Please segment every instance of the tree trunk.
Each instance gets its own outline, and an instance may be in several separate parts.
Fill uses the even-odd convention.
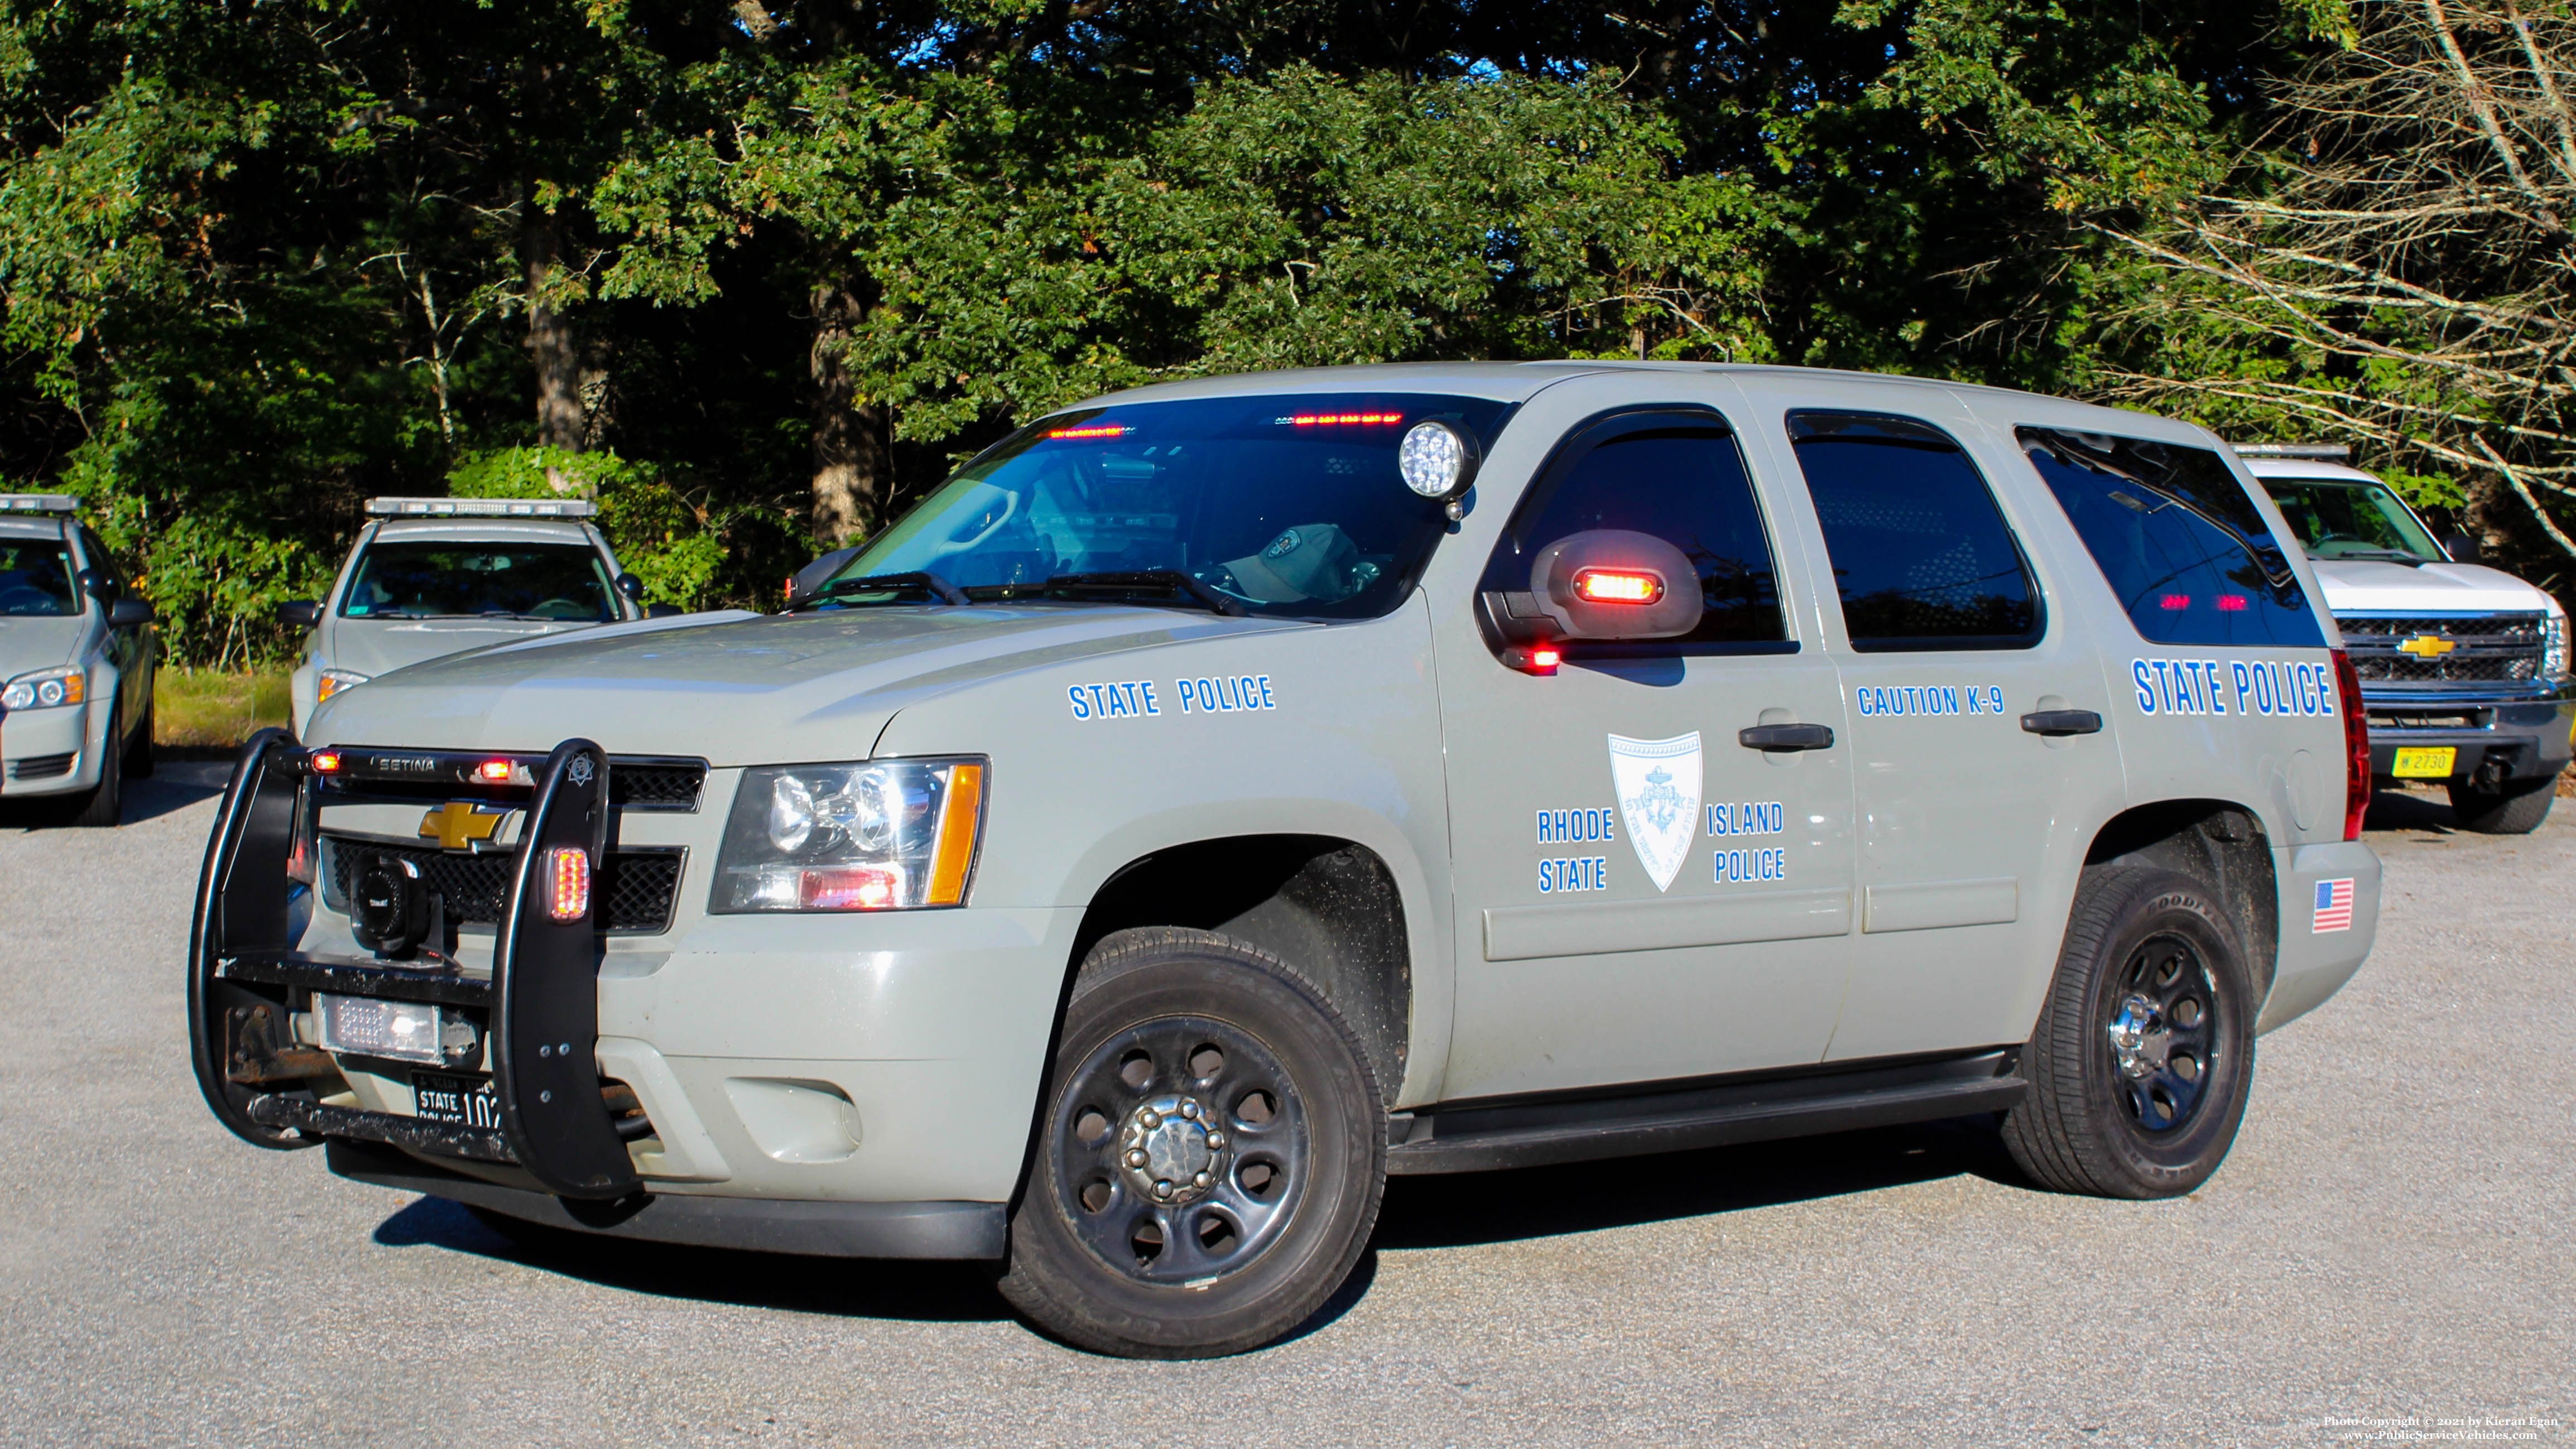
[[[842,350],[854,334],[862,305],[850,289],[829,281],[811,289],[815,335],[809,359],[813,408],[811,502],[813,531],[828,549],[859,541],[881,524],[892,482],[884,408],[862,403]]]
[[[537,211],[532,197],[527,203],[523,243],[529,312],[528,343],[535,369],[537,438],[539,445],[568,452],[583,451],[587,429],[581,395],[581,358],[577,334],[571,322],[542,299],[559,265],[560,240],[552,217]]]

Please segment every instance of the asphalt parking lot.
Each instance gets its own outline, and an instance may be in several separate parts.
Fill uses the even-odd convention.
[[[330,1178],[315,1153],[267,1155],[232,1140],[203,1111],[187,1069],[181,972],[191,892],[221,767],[182,764],[133,787],[122,829],[24,831],[0,816],[0,1441],[134,1445],[1057,1444],[2312,1443],[2460,1427],[2552,1444],[2576,1438],[2576,930],[2576,800],[2530,838],[2462,836],[2432,797],[2383,795],[2369,836],[2389,866],[2379,950],[2337,1001],[2262,1043],[2254,1105],[2230,1163],[2193,1198],[2145,1205],[2053,1196],[2021,1186],[1990,1133],[1962,1122],[1601,1165],[1394,1184],[1372,1254],[1319,1321],[1284,1346],[1232,1360],[1174,1365],[1109,1361],[1062,1348],[1017,1325],[972,1267],[862,1264],[650,1247],[527,1256],[451,1207]]]

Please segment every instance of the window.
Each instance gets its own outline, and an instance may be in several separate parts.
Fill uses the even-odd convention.
[[[1795,652],[1785,630],[1770,545],[1736,441],[1722,419],[1704,412],[1662,412],[1618,416],[1583,429],[1533,489],[1488,564],[1480,589],[1487,592],[1527,591],[1533,555],[1572,533],[1615,528],[1650,534],[1675,544],[1698,568],[1704,603],[1699,626],[1677,639],[1629,643],[1575,642],[1565,646],[1570,658],[1682,652]]]
[[[1032,425],[977,458],[819,586],[914,573],[928,573],[980,600],[1025,599],[1073,603],[1101,593],[1070,588],[1085,575],[1115,590],[1122,576],[1179,574],[1233,599],[1250,613],[1315,618],[1368,618],[1386,613],[1404,598],[1448,526],[1443,504],[1412,493],[1398,474],[1398,446],[1409,428],[1426,419],[1449,419],[1489,444],[1509,409],[1502,401],[1417,394],[1295,394],[1132,404],[1058,415]],[[843,592],[825,608],[915,601],[896,593]],[[1171,585],[1134,584],[1140,596],[1169,595]]]
[[[605,564],[594,549],[581,545],[379,540],[367,549],[340,612],[350,618],[407,618],[487,616],[608,623],[619,618]]]
[[[2161,644],[2324,646],[2323,636],[2296,577],[2252,502],[2219,457],[2208,450],[2062,430],[2023,428],[2016,434],[2143,638]]]
[[[0,617],[68,617],[82,613],[82,598],[75,581],[68,550],[54,540],[0,537]]]
[[[2308,477],[2258,477],[2289,525],[2291,535],[2311,558],[2379,559],[2411,563],[2444,561],[2446,557],[2409,509],[2383,484],[2373,480]]]
[[[1860,651],[2020,648],[2036,643],[2043,629],[2036,591],[2020,551],[1982,476],[1949,435],[1916,419],[1810,410],[1789,413],[1787,429],[1820,520],[1851,646]]]

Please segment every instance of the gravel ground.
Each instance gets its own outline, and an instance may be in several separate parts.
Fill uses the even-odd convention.
[[[2523,840],[2458,835],[2429,796],[2383,796],[2370,837],[2389,865],[2381,944],[2359,979],[2317,1014],[2264,1040],[2254,1105],[2229,1165],[2198,1195],[2149,1205],[2053,1196],[2020,1185],[1989,1131],[1950,1123],[1598,1166],[1395,1183],[1373,1253],[1316,1325],[1279,1348],[1223,1362],[1139,1365],[1070,1352],[1017,1325],[971,1267],[845,1263],[666,1248],[525,1255],[453,1208],[331,1178],[315,1153],[268,1155],[234,1141],[204,1113],[186,1067],[180,961],[218,767],[181,765],[138,785],[117,832],[22,831],[0,814],[0,1187],[0,1440],[13,1443],[559,1445],[670,1443],[926,1444],[2299,1443],[2520,1419],[2497,1434],[2576,1441],[2576,1112],[2576,946],[2565,923],[2576,809]]]

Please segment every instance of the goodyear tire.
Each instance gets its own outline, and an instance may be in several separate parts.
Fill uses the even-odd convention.
[[[1116,933],[1092,950],[1078,975],[1054,1059],[1026,1186],[1015,1210],[1001,1293],[1034,1324],[1077,1346],[1128,1357],[1201,1358],[1253,1349],[1290,1332],[1312,1315],[1350,1274],[1374,1224],[1386,1174],[1383,1100],[1356,1035],[1324,997],[1281,960],[1245,943],[1202,931],[1156,928]]]
[[[2551,811],[2555,791],[2556,777],[2541,780],[2513,782],[2518,787],[2505,793],[2489,794],[2458,785],[2450,786],[2449,797],[2461,828],[2479,834],[2528,834],[2537,828]]]
[[[2192,1191],[2214,1173],[2233,1144],[2253,1082],[2255,1006],[2245,952],[2214,890],[2189,876],[2153,867],[2114,864],[2085,870],[2052,988],[2023,1061],[2029,1093],[2003,1120],[2003,1140],[2016,1162],[2033,1181],[2055,1190],[2129,1198],[2168,1197]]]

